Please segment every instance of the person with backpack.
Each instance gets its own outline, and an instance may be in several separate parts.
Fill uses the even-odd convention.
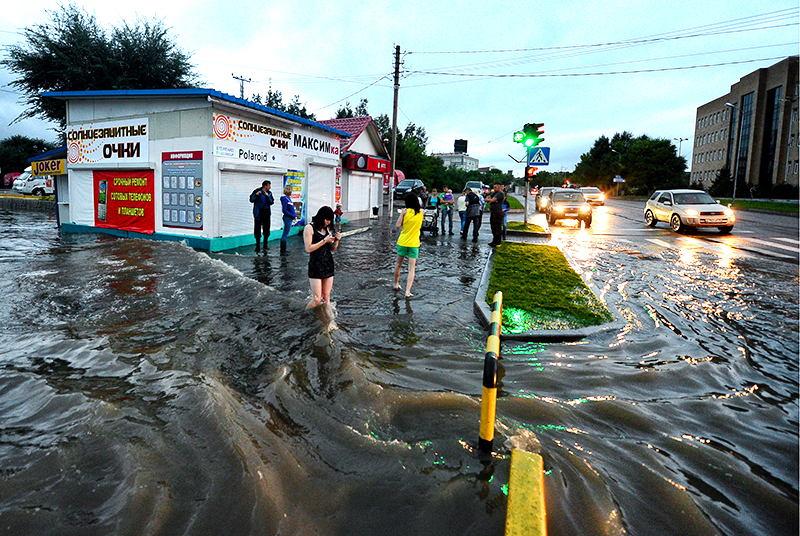
[[[274,203],[274,198],[271,192],[271,181],[264,180],[261,187],[253,191],[250,195],[249,199],[253,206],[255,249],[256,254],[260,253],[260,242],[263,229],[264,241],[264,248],[265,254],[268,249],[268,241],[270,233],[271,213],[271,207]]]

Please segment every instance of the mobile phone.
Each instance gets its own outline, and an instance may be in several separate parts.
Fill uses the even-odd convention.
[[[98,192],[98,219],[105,222],[107,218],[107,181],[102,179],[99,183]]]

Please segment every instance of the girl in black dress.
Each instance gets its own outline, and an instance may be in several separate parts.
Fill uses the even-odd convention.
[[[306,308],[313,308],[322,303],[329,305],[334,273],[334,265],[332,253],[338,248],[341,233],[335,233],[332,224],[335,218],[333,210],[328,206],[323,206],[312,219],[310,223],[305,226],[303,234],[306,253],[310,253],[308,269],[308,275],[312,294],[312,298]]]

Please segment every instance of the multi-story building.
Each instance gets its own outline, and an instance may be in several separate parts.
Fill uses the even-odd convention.
[[[445,167],[461,169],[467,171],[478,170],[479,164],[479,159],[472,157],[465,153],[433,153],[434,156],[442,160]]]
[[[730,92],[698,107],[691,170],[691,181],[708,187],[725,167],[736,180],[738,190],[749,184],[767,193],[774,186],[787,184],[797,187],[800,162],[798,154],[798,56],[791,56],[773,65],[750,73],[731,86]]]
[[[445,167],[460,169],[467,171],[471,171],[478,170],[479,166],[479,159],[471,157],[467,154],[467,140],[455,140],[454,147],[454,152],[450,153],[433,153],[432,155],[442,160]]]

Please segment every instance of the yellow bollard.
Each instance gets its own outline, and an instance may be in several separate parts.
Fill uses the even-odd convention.
[[[482,452],[488,453],[492,452],[492,445],[494,433],[496,411],[497,377],[498,361],[500,354],[500,336],[502,325],[502,292],[498,291],[494,297],[490,327],[490,333],[488,337],[484,364],[480,427],[479,432],[479,447]]]

